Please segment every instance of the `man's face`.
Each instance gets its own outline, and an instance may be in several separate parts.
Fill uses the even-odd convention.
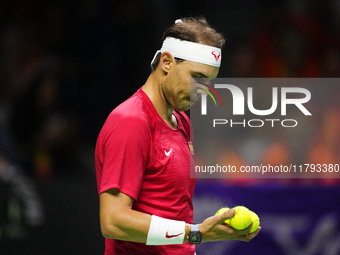
[[[173,66],[167,75],[162,86],[163,93],[168,104],[170,104],[175,110],[180,111],[184,111],[189,110],[196,100],[197,101],[204,92],[198,88],[200,87],[208,90],[207,86],[202,86],[202,84],[195,83],[190,85],[191,78],[205,78],[207,84],[209,81],[217,76],[219,69],[220,68],[211,66],[190,61],[184,61]]]

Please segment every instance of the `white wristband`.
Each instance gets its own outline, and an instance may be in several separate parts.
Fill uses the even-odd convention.
[[[153,215],[152,216],[148,234],[147,239],[146,245],[159,245],[178,244],[182,244],[184,240],[185,232],[185,227],[186,223],[183,221],[179,221],[166,219]]]

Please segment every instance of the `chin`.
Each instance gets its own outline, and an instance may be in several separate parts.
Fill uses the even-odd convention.
[[[190,109],[191,105],[187,106],[184,106],[182,105],[174,109],[177,111],[186,111]]]
[[[190,109],[193,103],[189,100],[183,100],[181,103],[181,104],[176,105],[176,111],[186,111]]]

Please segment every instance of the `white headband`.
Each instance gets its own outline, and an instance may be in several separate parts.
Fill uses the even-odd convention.
[[[214,47],[197,43],[192,42],[178,39],[171,37],[167,37],[163,42],[162,48],[156,52],[152,61],[151,62],[152,65],[158,53],[162,53],[166,51],[170,52],[172,56],[178,58],[195,62],[209,65],[211,66],[220,67],[221,61],[221,49]]]

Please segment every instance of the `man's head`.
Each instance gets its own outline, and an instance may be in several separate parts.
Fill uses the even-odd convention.
[[[199,90],[197,86],[190,86],[190,80],[193,78],[205,78],[209,80],[216,77],[218,73],[221,60],[221,49],[225,41],[222,35],[211,28],[205,19],[201,18],[185,18],[178,20],[164,33],[163,37],[164,41],[161,49],[156,53],[152,63],[153,70],[152,75],[158,77],[160,91],[163,98],[168,107],[180,111],[185,111],[189,109],[195,101],[199,99],[200,94],[204,90]]]
[[[165,31],[162,39],[163,41],[168,37],[176,38],[181,40],[186,41],[197,43],[214,47],[221,49],[225,45],[225,40],[222,34],[217,32],[215,29],[211,28],[207,21],[204,17],[191,17],[189,18],[183,18],[179,20]],[[152,61],[151,68],[153,72],[158,65],[161,54],[160,51],[155,57],[153,63]],[[177,63],[183,62],[183,59],[175,58]]]

